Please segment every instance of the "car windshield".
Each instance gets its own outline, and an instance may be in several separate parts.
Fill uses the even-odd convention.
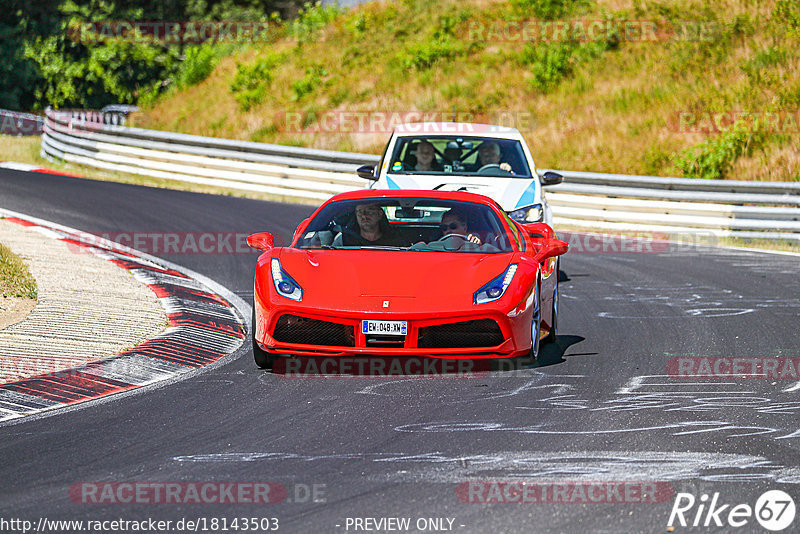
[[[387,250],[431,252],[488,253],[505,253],[513,250],[505,229],[497,213],[488,206],[478,203],[437,199],[404,197],[346,200],[331,203],[324,207],[309,223],[304,233],[298,240],[296,247],[304,249]]]
[[[434,175],[449,174],[531,178],[531,172],[521,144],[518,140],[484,137],[465,137],[440,135],[434,136],[399,136],[392,153],[388,172],[392,174],[429,174]]]

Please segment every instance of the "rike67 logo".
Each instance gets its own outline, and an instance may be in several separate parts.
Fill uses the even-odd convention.
[[[780,490],[770,490],[762,494],[756,501],[754,507],[747,503],[733,504],[721,502],[719,492],[715,492],[710,498],[708,494],[702,494],[698,500],[690,493],[678,493],[669,517],[668,530],[673,531],[675,526],[684,527],[728,527],[737,528],[749,525],[748,531],[754,531],[753,518],[765,529],[772,531],[784,531],[794,522],[796,511],[795,502],[789,494]]]

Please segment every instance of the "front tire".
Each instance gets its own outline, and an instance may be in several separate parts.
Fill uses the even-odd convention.
[[[536,294],[534,300],[534,310],[533,312],[531,329],[532,345],[530,357],[534,359],[538,358],[540,343],[541,321],[541,314],[540,297],[541,283],[537,280]]]
[[[255,332],[256,317],[255,312],[255,303],[254,303],[251,326],[251,336],[254,360],[257,366],[262,369],[272,369],[276,356],[261,349],[256,341]]]
[[[544,339],[548,343],[556,342],[558,327],[558,303],[559,285],[558,274],[560,271],[560,259],[556,265],[555,276],[556,274],[554,293],[552,303],[552,312],[551,327],[547,337]]]

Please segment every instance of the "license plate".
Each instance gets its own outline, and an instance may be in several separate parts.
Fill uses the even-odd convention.
[[[407,334],[407,321],[388,321],[362,320],[362,333],[367,334],[391,335],[404,336]]]

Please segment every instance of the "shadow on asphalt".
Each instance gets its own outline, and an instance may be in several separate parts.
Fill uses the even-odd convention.
[[[582,342],[585,338],[581,336],[565,335],[558,335],[555,343],[549,343],[541,346],[539,357],[533,367],[539,368],[562,363],[566,361],[563,356],[569,347],[578,343]]]

